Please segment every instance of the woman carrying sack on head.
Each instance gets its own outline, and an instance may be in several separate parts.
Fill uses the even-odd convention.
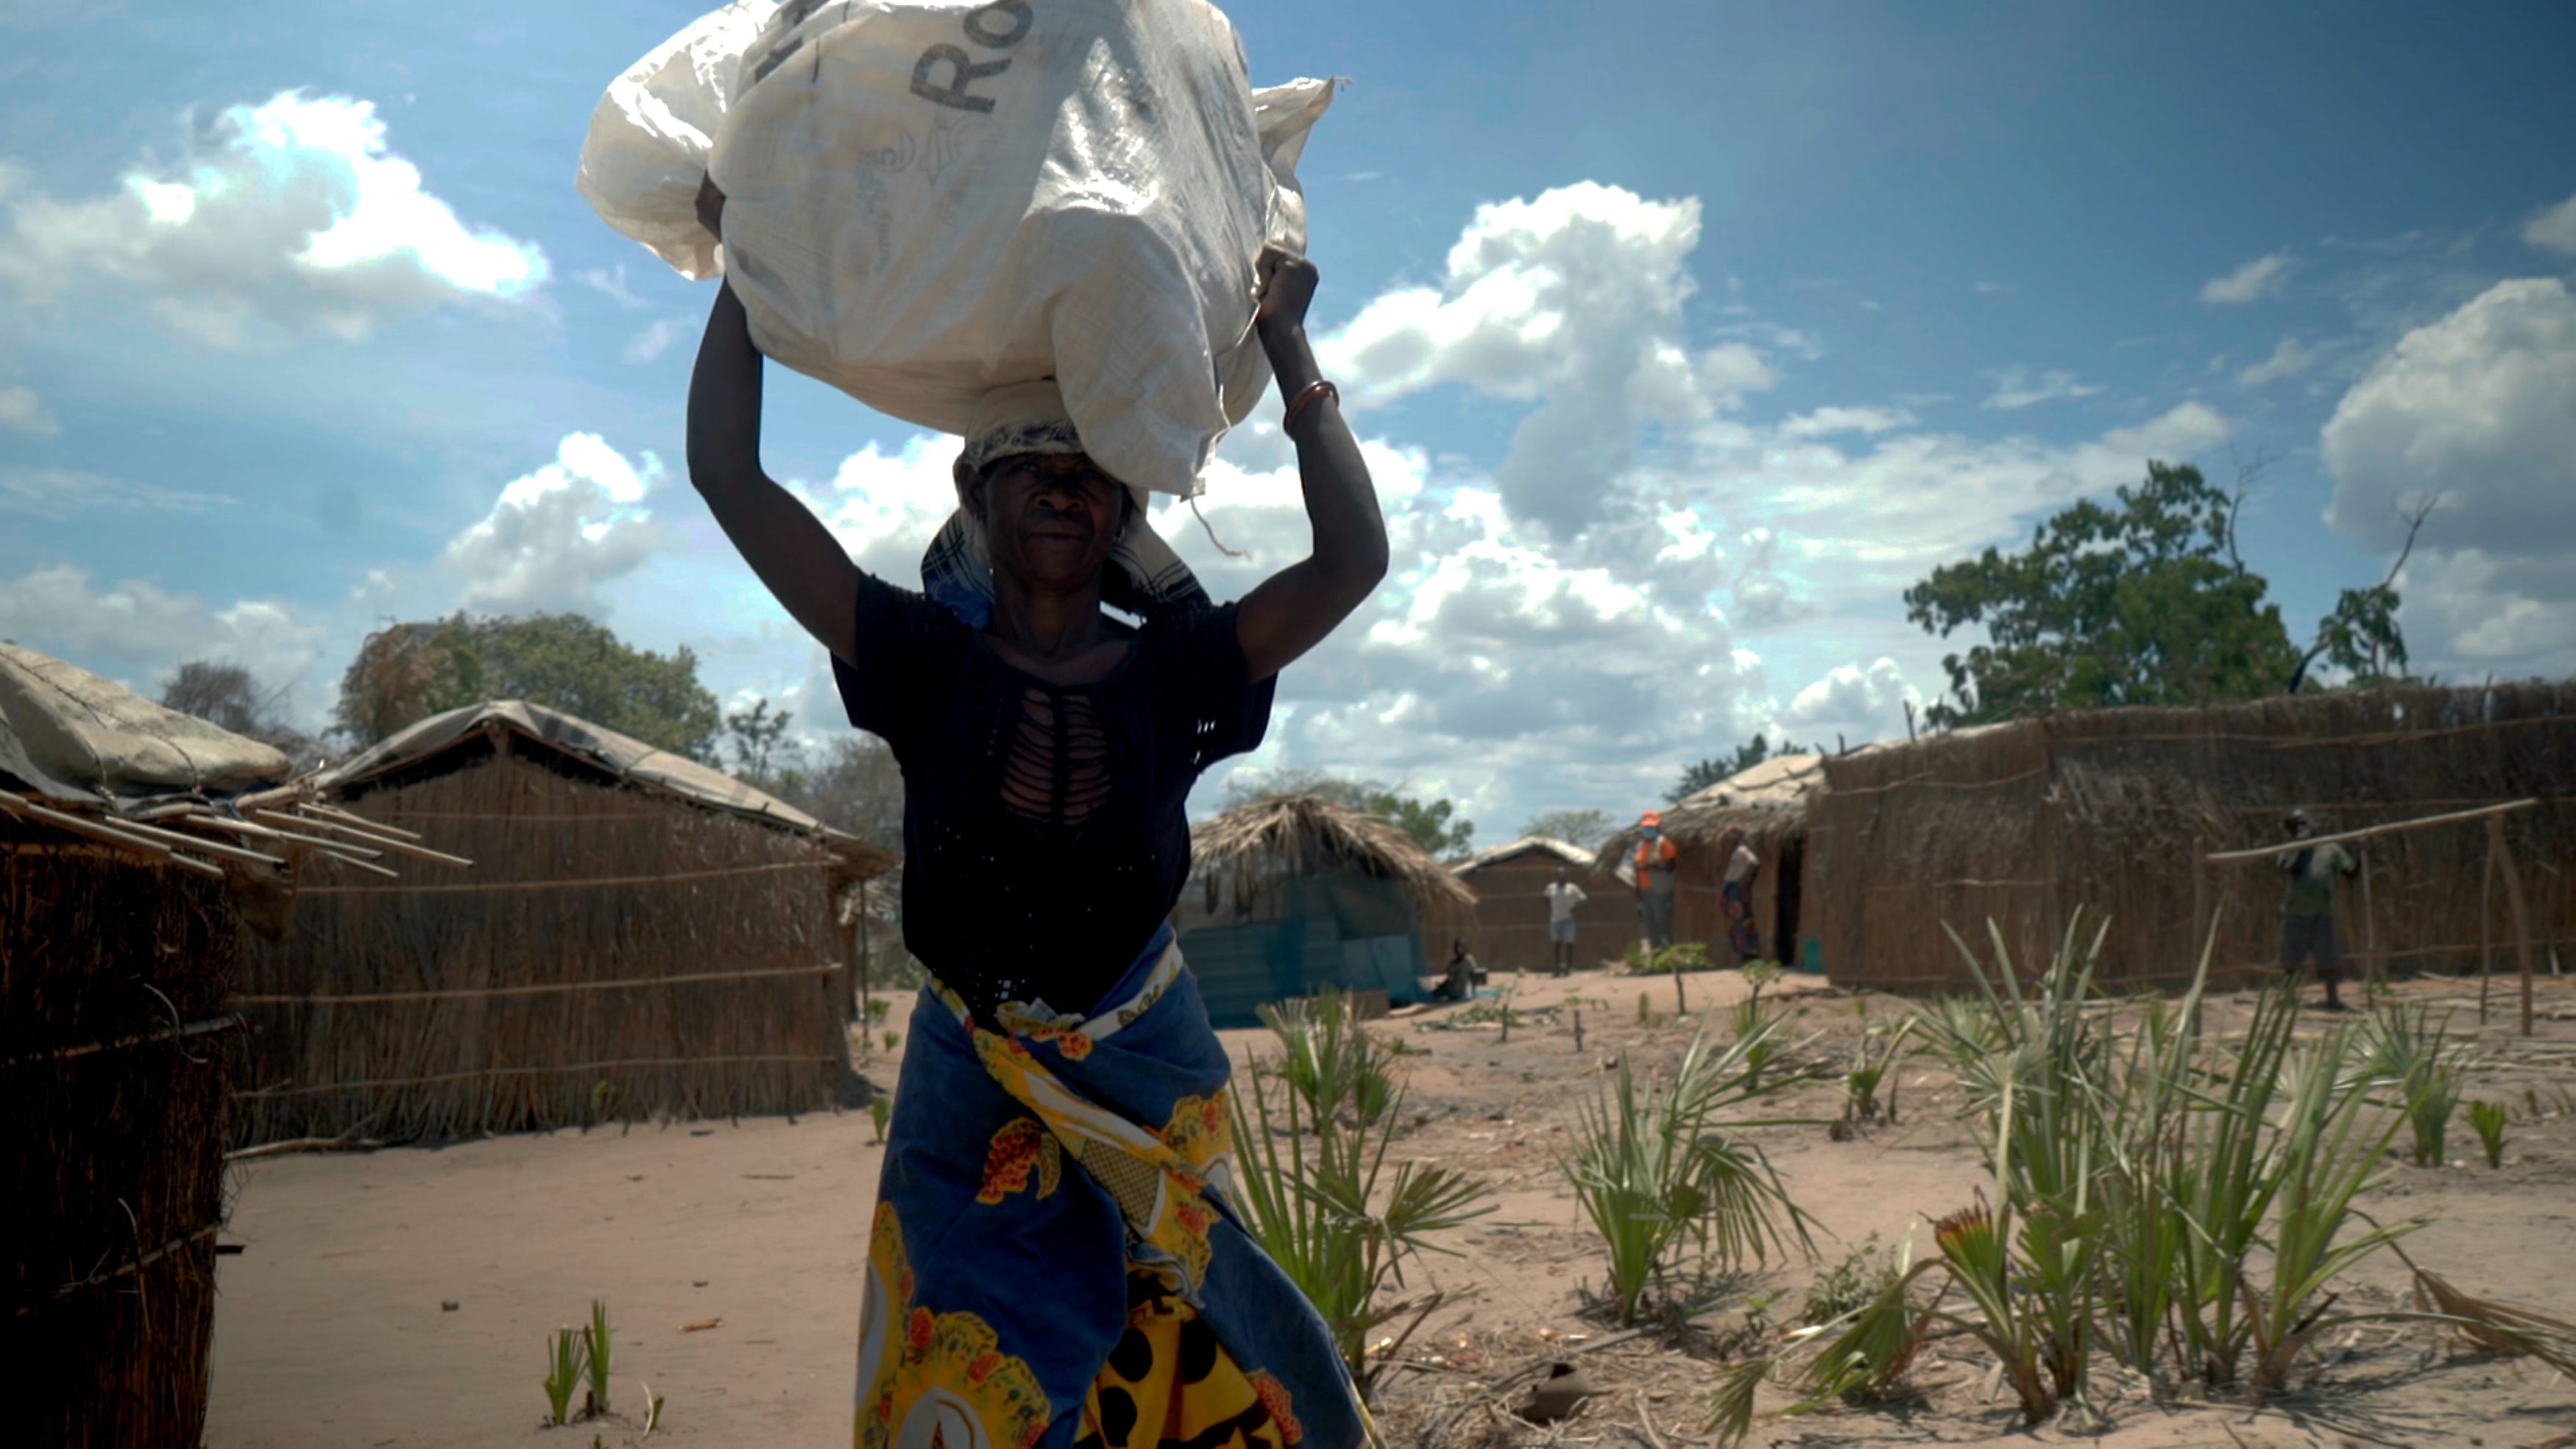
[[[996,392],[955,467],[959,510],[930,546],[920,594],[869,576],[758,460],[762,363],[730,287],[716,298],[690,388],[688,453],[692,480],[746,561],[792,616],[829,649],[852,724],[885,737],[905,774],[905,943],[933,975],[916,1008],[890,1126],[861,1311],[856,1444],[987,1449],[1167,1442],[1346,1449],[1366,1438],[1366,1420],[1321,1319],[1240,1227],[1231,1203],[1225,1057],[1166,922],[1191,865],[1185,801],[1200,772],[1261,742],[1279,671],[1317,645],[1370,594],[1387,569],[1387,538],[1366,466],[1303,332],[1318,273],[1300,256],[1266,253],[1256,328],[1281,385],[1313,532],[1312,552],[1232,604],[1214,605],[1148,524],[1136,494],[1093,464],[1048,382]]]

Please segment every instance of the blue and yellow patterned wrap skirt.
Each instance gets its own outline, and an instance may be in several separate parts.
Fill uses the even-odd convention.
[[[980,1022],[935,982],[918,1001],[894,1103],[864,1286],[854,1443],[862,1449],[1156,1449],[1170,1444],[1202,1449],[1351,1449],[1370,1440],[1366,1417],[1321,1318],[1246,1233],[1230,1200],[1229,1062],[1166,927],[1092,1016],[1066,1017],[1005,1005],[998,1023]]]

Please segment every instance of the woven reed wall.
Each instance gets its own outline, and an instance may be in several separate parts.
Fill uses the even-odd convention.
[[[1715,964],[1734,964],[1723,915],[1721,890],[1728,858],[1718,849],[1729,823],[1745,829],[1745,842],[1763,862],[1752,891],[1755,920],[1764,956],[1793,965],[1778,939],[1780,892],[1788,865],[1787,856],[1805,841],[1805,817],[1791,812],[1763,811],[1724,821],[1708,836],[1676,840],[1675,942],[1705,944]],[[1627,915],[1627,929],[1618,951],[1643,938],[1633,890],[1613,875],[1624,860],[1634,859],[1635,835],[1623,834],[1603,853],[1596,874],[1583,883],[1598,896],[1616,896]],[[1813,933],[1802,920],[1801,936]]]
[[[245,958],[243,1011],[253,1024],[243,1081],[243,1139],[251,1143],[354,1132],[390,1140],[444,1139],[485,1131],[541,1130],[600,1122],[787,1113],[830,1107],[848,1071],[849,937],[836,923],[831,857],[808,839],[612,782],[536,747],[493,735],[335,803],[476,862],[469,872],[406,861],[400,882],[317,864],[280,946],[253,943]],[[261,998],[462,992],[442,999],[323,1003]],[[586,983],[643,983],[592,989],[507,992]]]
[[[2276,967],[2280,876],[2270,864],[2203,865],[2204,854],[2276,844],[2283,809],[2304,804],[2329,833],[2537,796],[2540,807],[2504,817],[2543,961],[2576,931],[2576,684],[2530,684],[2473,689],[2413,689],[2314,695],[2205,709],[2141,709],[2060,715],[1827,760],[1828,787],[1812,809],[1806,918],[1837,983],[1914,992],[1968,990],[1969,975],[1941,929],[1946,922],[1985,952],[1991,918],[2018,964],[2033,970],[2054,950],[2079,906],[2110,913],[2100,979],[2111,988],[2185,985],[2215,922],[2214,976],[2225,983],[2247,982]],[[2480,963],[2481,913],[2498,972],[2512,970],[2511,928],[2502,885],[2488,889],[2486,828],[2475,823],[2365,841],[2359,849],[2369,885],[2343,887],[2337,905],[2339,937],[2355,970],[2474,971]]]
[[[53,1447],[195,1445],[206,1417],[218,1226],[222,1223],[229,1056],[241,1033],[223,1029],[240,926],[226,883],[0,817],[0,1085],[9,1097],[0,1121],[0,1195],[6,1195],[8,1281],[0,1350],[10,1384],[5,1411],[8,1441]]]
[[[1545,971],[1553,969],[1554,955],[1548,932],[1548,905],[1544,892],[1560,867],[1588,897],[1576,910],[1575,965],[1586,968],[1619,959],[1640,933],[1632,892],[1614,879],[1595,875],[1589,867],[1569,865],[1550,853],[1536,850],[1459,875],[1478,900],[1471,926],[1463,931],[1479,964],[1489,971]],[[1447,941],[1443,938],[1434,965],[1447,961]]]

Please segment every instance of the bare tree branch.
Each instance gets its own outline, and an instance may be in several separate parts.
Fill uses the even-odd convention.
[[[2424,524],[2439,507],[2438,497],[2428,497],[2409,505],[2391,505],[2408,528],[2400,550],[2382,580],[2360,596],[2367,598],[2382,594],[2391,589],[2411,554]],[[2302,655],[2289,677],[2285,692],[2295,694],[2302,688],[2308,672],[2315,660],[2331,647],[2336,625],[2346,619],[2345,611],[2340,608],[2321,623],[2317,638]]]
[[[2244,569],[2237,542],[2237,525],[2243,506],[2263,474],[2278,458],[2268,447],[2258,448],[2250,460],[2239,456],[2235,445],[2231,442],[2229,451],[2236,473],[2236,482],[2231,495],[2224,532],[2224,542],[2232,567],[2241,574]]]

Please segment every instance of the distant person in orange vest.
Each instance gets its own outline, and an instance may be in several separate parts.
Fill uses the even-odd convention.
[[[1638,840],[1631,859],[1639,900],[1641,925],[1649,950],[1660,950],[1673,944],[1678,848],[1662,833],[1660,812],[1649,810],[1638,821]]]
[[[1577,938],[1576,910],[1589,897],[1574,881],[1566,868],[1559,867],[1545,892],[1549,913],[1549,934],[1552,951],[1554,973],[1559,976],[1569,975],[1573,968]]]

